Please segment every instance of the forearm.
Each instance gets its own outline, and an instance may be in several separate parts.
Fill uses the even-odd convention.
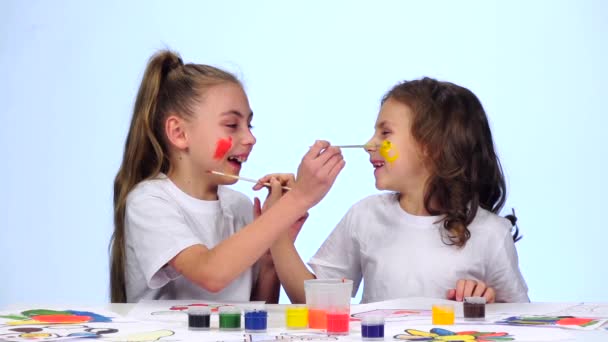
[[[285,233],[271,248],[271,252],[274,263],[274,267],[285,290],[292,303],[305,303],[304,281],[308,279],[314,279],[315,277],[308,269],[299,255],[293,243]]]
[[[246,270],[267,251],[274,242],[280,236],[300,217],[306,213],[308,207],[288,192],[272,207],[250,224],[211,249],[201,246],[191,252],[187,249],[174,258],[172,265],[181,273],[200,286],[212,292],[219,292]]]

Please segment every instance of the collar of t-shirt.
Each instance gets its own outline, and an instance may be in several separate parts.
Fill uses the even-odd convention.
[[[406,211],[401,207],[397,196],[391,196],[387,199],[389,200],[389,205],[388,205],[391,216],[392,215],[400,222],[404,223],[410,226],[422,229],[427,228],[436,227],[439,223],[442,217],[443,216],[420,216],[411,214]]]
[[[163,180],[165,184],[165,188],[176,201],[185,207],[189,211],[205,214],[213,214],[217,213],[221,211],[221,205],[220,200],[202,200],[191,196],[182,190],[169,179],[166,175],[161,173],[157,178]]]

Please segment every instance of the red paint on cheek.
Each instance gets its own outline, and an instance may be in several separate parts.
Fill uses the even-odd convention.
[[[215,149],[214,159],[222,159],[231,148],[232,146],[232,137],[228,137],[227,139],[219,139],[216,144],[216,151]]]

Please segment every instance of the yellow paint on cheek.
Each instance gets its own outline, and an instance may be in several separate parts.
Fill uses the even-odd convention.
[[[387,140],[384,140],[381,145],[379,151],[380,155],[389,163],[395,161],[398,157],[398,153],[395,152],[391,157],[390,153],[393,147],[391,142]]]

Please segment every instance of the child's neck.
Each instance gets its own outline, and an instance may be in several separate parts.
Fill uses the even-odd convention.
[[[426,209],[424,203],[424,198],[423,194],[417,194],[419,195],[414,194],[401,192],[399,195],[399,203],[401,208],[408,213],[412,215],[421,216],[431,216]]]
[[[190,196],[201,200],[205,200],[209,201],[218,200],[218,185],[211,183],[205,174],[198,174],[187,168],[173,168],[168,172],[167,176],[177,187]]]

